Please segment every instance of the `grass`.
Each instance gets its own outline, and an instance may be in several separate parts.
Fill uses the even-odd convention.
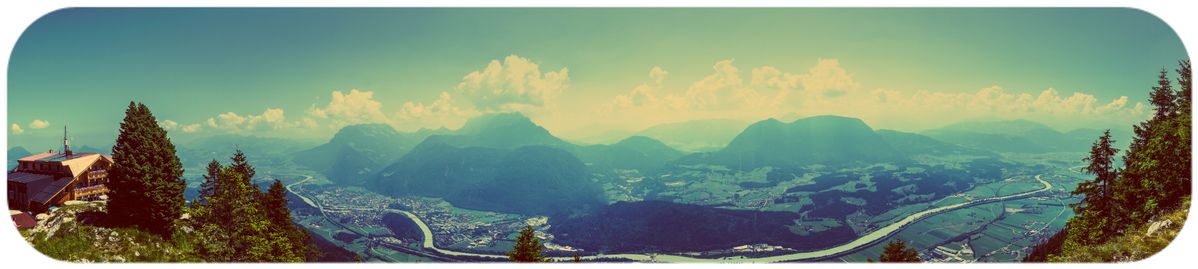
[[[157,235],[130,228],[121,228],[103,227],[82,223],[79,219],[82,213],[102,212],[103,206],[96,203],[66,206],[56,211],[48,222],[61,222],[56,230],[38,229],[23,233],[30,244],[41,253],[53,259],[74,262],[191,262],[198,261],[191,248],[185,235],[178,235],[179,240],[169,241]]]
[[[1149,258],[1162,250],[1169,245],[1181,230],[1189,211],[1190,202],[1187,198],[1180,208],[1162,216],[1157,222],[1170,222],[1171,224],[1156,231],[1152,235],[1147,234],[1152,222],[1134,228],[1122,235],[1112,238],[1103,244],[1091,245],[1075,245],[1071,246],[1067,243],[1060,254],[1048,257],[1050,262],[1126,262],[1137,261]]]

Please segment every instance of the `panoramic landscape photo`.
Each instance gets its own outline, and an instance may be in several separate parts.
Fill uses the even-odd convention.
[[[1124,8],[1048,9],[563,8],[181,9],[76,8],[53,11],[28,26],[12,50],[7,83],[7,208],[23,243],[54,260],[79,262],[571,262],[718,263],[831,262],[1125,262],[1146,259],[1168,246],[1186,222],[1191,198],[1191,63],[1182,41],[1166,22],[1144,11]]]

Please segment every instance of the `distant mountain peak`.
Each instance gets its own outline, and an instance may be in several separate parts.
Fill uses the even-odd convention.
[[[835,115],[820,115],[797,119],[789,124],[832,124],[846,126],[864,127],[864,128],[872,130],[863,120],[859,118]]]
[[[621,140],[616,143],[617,145],[624,144],[650,143],[662,143],[655,139],[645,136],[638,135],[634,135]]]
[[[475,134],[479,132],[483,132],[499,128],[528,127],[543,129],[522,113],[518,112],[505,112],[503,113],[494,113],[481,115],[467,120],[463,127],[457,131],[461,134]]]
[[[751,125],[738,135],[723,149],[715,154],[713,161],[741,169],[747,169],[765,166],[787,166],[811,164],[838,164],[843,163],[885,161],[901,157],[901,154],[888,144],[863,121],[856,118],[831,115],[823,115],[798,119],[789,123],[784,123],[776,119],[766,119]]]
[[[746,127],[746,130],[751,128],[763,126],[781,126],[786,124],[786,123],[774,118],[766,118],[768,119],[761,120],[757,122],[753,123]]]
[[[554,136],[545,129],[522,114],[517,112],[508,112],[482,115],[468,120],[461,128],[451,133],[432,135],[422,143],[444,143],[459,147],[480,146],[485,147],[514,149],[521,146],[532,145],[569,146],[572,145]]]
[[[348,125],[341,128],[333,137],[330,141],[335,141],[347,139],[356,136],[396,136],[400,133],[389,125],[378,123],[368,123],[366,124],[362,124]]]

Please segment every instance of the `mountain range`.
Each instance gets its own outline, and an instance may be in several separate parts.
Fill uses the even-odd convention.
[[[952,124],[944,127],[923,132],[923,134],[941,141],[972,148],[1005,153],[1037,153],[1060,152],[1080,152],[1088,149],[1091,142],[1102,134],[1102,130],[1092,129],[1078,129],[1065,133],[1061,132],[1042,124],[1026,120],[992,120],[988,121],[969,121]],[[1132,134],[1125,129],[1113,128],[1112,133],[1117,140],[1129,141]]]
[[[1100,130],[1080,129],[1063,133],[1032,121],[963,122],[916,134],[891,130],[875,130],[860,119],[838,116],[813,116],[786,122],[771,118],[750,124],[731,120],[703,120],[659,125],[610,144],[577,145],[559,138],[520,113],[496,113],[469,119],[459,130],[423,129],[413,132],[400,132],[386,124],[365,124],[345,126],[324,144],[316,145],[285,139],[227,135],[210,137],[179,147],[180,157],[191,171],[211,159],[226,160],[235,148],[242,148],[255,162],[278,163],[288,161],[311,168],[338,184],[366,187],[389,196],[416,195],[443,198],[461,207],[526,214],[562,214],[585,208],[595,208],[606,204],[601,186],[591,175],[616,170],[635,170],[647,175],[677,164],[719,164],[735,170],[749,170],[766,166],[794,168],[815,164],[834,166],[899,161],[917,155],[943,156],[956,155],[996,157],[995,152],[1035,153],[1061,151],[1084,151]],[[706,145],[706,151],[688,154],[674,145]],[[10,161],[30,154],[17,146],[9,150]]]
[[[734,169],[745,170],[766,166],[785,167],[793,167],[811,164],[838,164],[892,161],[904,156],[860,119],[836,116],[815,116],[786,123],[771,118],[750,125],[721,150],[709,154],[693,157],[686,161],[691,163],[700,162],[722,164]]]
[[[505,113],[482,116],[470,120],[459,130],[429,136],[404,155],[372,176],[365,179],[369,187],[387,195],[414,195],[440,197],[464,208],[527,214],[553,214],[605,204],[601,187],[590,180],[588,166],[578,158],[576,152],[606,151],[611,146],[603,145],[580,147],[561,140],[519,113]]]
[[[293,160],[298,164],[303,165],[323,174],[332,181],[357,186],[363,185],[365,178],[376,173],[382,168],[392,163],[412,149],[415,145],[431,135],[449,132],[444,129],[423,129],[409,133],[400,133],[388,124],[360,124],[346,126],[340,130],[326,143],[294,154]]]

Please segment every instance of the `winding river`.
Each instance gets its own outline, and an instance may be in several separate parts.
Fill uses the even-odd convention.
[[[615,258],[646,262],[710,263],[715,262],[744,263],[769,263],[793,261],[819,260],[844,254],[864,248],[898,233],[907,226],[921,220],[941,213],[983,204],[1025,198],[1051,190],[1053,185],[1042,179],[1040,174],[1034,177],[1045,187],[1037,190],[1003,196],[986,198],[933,208],[914,213],[894,223],[872,231],[850,242],[837,246],[825,249],[772,256],[751,258],[742,256],[711,258],[701,258],[664,254],[604,254],[580,257],[584,259],[607,258]],[[423,234],[423,248],[447,255],[458,256],[467,256],[487,258],[508,258],[501,255],[470,253],[441,249],[436,247],[432,240],[433,234],[427,225],[418,217],[410,212],[401,210],[391,209],[412,219],[419,227]],[[572,260],[572,257],[551,257],[556,261],[563,261]],[[306,202],[320,209],[308,199],[296,193]],[[309,179],[288,185],[286,189],[290,190],[291,185],[299,184]]]

